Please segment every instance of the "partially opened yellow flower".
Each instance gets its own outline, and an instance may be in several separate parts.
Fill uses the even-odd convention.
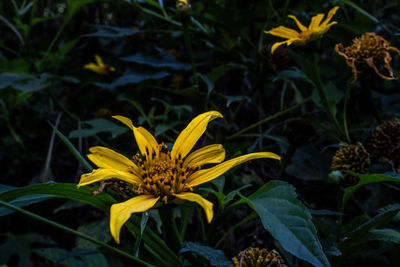
[[[110,74],[110,72],[115,72],[115,68],[111,66],[105,65],[102,60],[100,56],[96,54],[95,57],[96,63],[91,62],[91,63],[84,65],[84,68],[92,71],[99,74],[106,75]]]
[[[120,179],[131,185],[136,196],[124,202],[112,205],[110,212],[110,231],[116,242],[119,243],[120,230],[123,225],[130,217],[132,213],[144,212],[150,209],[159,201],[166,203],[179,199],[197,202],[204,210],[209,223],[213,217],[213,204],[199,195],[191,192],[195,186],[211,181],[230,169],[251,159],[264,158],[280,159],[279,155],[269,152],[261,152],[248,154],[223,162],[225,158],[225,151],[221,144],[213,144],[200,148],[189,154],[196,143],[205,131],[209,122],[222,116],[218,111],[210,111],[196,116],[181,133],[176,140],[170,152],[163,143],[159,144],[153,136],[143,127],[135,127],[130,119],[122,116],[112,116],[131,128],[134,134],[140,153],[134,156],[132,160],[114,151],[104,147],[91,147],[88,157],[98,168],[91,173],[82,175],[78,187],[109,179]],[[200,168],[207,164],[215,164],[220,164],[204,169]]]
[[[274,43],[271,49],[271,53],[274,53],[275,49],[280,46],[284,44],[290,45],[293,44],[299,45],[303,45],[310,41],[314,40],[318,38],[324,34],[329,30],[331,26],[337,23],[336,21],[330,22],[332,18],[335,14],[339,8],[339,6],[336,6],[330,10],[325,20],[322,22],[325,15],[326,14],[320,13],[312,17],[310,25],[307,27],[302,24],[295,15],[289,15],[288,17],[294,20],[296,24],[300,30],[300,32],[293,29],[281,26],[274,28],[269,31],[265,31],[265,33],[280,37],[287,39],[287,40],[280,42]]]

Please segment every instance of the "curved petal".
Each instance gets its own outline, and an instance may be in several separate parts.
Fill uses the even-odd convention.
[[[104,74],[108,73],[103,69],[105,68],[100,67],[97,65],[93,63],[89,63],[89,64],[84,65],[84,68],[99,74]]]
[[[257,153],[253,153],[241,156],[238,157],[219,164],[213,167],[208,169],[200,170],[194,173],[188,178],[187,183],[192,187],[205,183],[214,179],[223,174],[232,168],[236,166],[246,162],[253,159],[265,158],[269,158],[276,159],[280,160],[280,156],[270,152],[259,152]]]
[[[319,14],[318,14],[312,17],[311,22],[308,28],[310,30],[312,30],[318,27],[319,27],[320,24],[325,15],[326,14],[321,13]]]
[[[135,197],[124,202],[112,205],[110,211],[110,230],[112,235],[117,243],[120,243],[119,235],[120,237],[120,231],[125,222],[130,218],[132,213],[142,212],[146,211],[150,209],[155,205],[159,198],[152,195],[142,195]]]
[[[109,169],[99,168],[100,169],[95,169],[90,173],[81,175],[81,178],[77,186],[79,187],[82,186],[88,185],[93,183],[110,179],[115,178],[121,180],[122,180],[131,184],[137,184],[141,183],[141,180],[137,177],[129,173],[120,172],[116,172]]]
[[[217,118],[223,118],[222,114],[216,111],[210,111],[201,114],[194,118],[184,130],[180,134],[176,140],[173,146],[171,153],[172,158],[176,158],[179,153],[183,159],[190,151],[205,131],[209,122]]]
[[[132,172],[138,175],[139,173],[139,169],[136,164],[123,155],[105,147],[97,146],[89,149],[92,154],[88,154],[87,157],[96,165],[101,168],[113,169],[114,170],[126,172]]]
[[[215,163],[219,163],[223,161],[225,158],[225,150],[221,144],[212,144],[214,145],[210,145],[200,148],[193,152],[185,159],[184,164],[183,162],[184,167],[197,167],[201,166],[205,164]]]
[[[279,27],[274,28],[269,31],[265,31],[265,33],[280,37],[288,39],[293,38],[295,38],[299,36],[299,33],[295,30],[283,26],[279,26]]]
[[[326,19],[322,22],[321,26],[325,26],[329,23],[332,18],[336,13],[339,8],[339,6],[336,6],[332,8],[328,13]]]
[[[117,115],[116,116],[112,116],[113,118],[118,120],[123,123],[127,126],[133,131],[136,141],[137,144],[142,155],[146,155],[147,154],[148,156],[153,152],[148,150],[152,150],[157,153],[158,149],[158,144],[156,140],[151,133],[148,132],[145,128],[141,127],[135,127],[130,119],[123,116]]]
[[[273,54],[276,49],[280,46],[286,43],[287,45],[289,41],[290,40],[285,40],[287,41],[278,42],[274,43],[271,48],[271,54]]]
[[[298,27],[302,32],[307,30],[308,28],[301,23],[297,18],[296,16],[292,15],[288,15],[289,18],[293,19]]]
[[[204,210],[207,218],[208,223],[210,223],[212,221],[213,215],[213,203],[207,200],[201,196],[197,194],[188,192],[183,192],[185,193],[174,194],[175,197],[181,199],[190,201],[198,203]]]
[[[104,68],[105,66],[100,56],[96,54],[95,55],[95,60],[98,66]]]

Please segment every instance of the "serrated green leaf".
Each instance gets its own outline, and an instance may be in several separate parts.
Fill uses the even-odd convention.
[[[78,231],[88,235],[102,242],[106,243],[112,240],[111,235],[109,229],[109,220],[108,218],[104,218],[104,219],[86,224],[81,226],[77,229]],[[77,237],[76,241],[76,245],[78,248],[87,249],[97,249],[99,246],[82,238],[78,237]]]
[[[144,31],[134,29],[132,28],[127,28],[115,27],[107,25],[94,25],[94,26],[97,30],[98,31],[84,36],[88,37],[92,37],[111,38],[121,38],[126,36],[130,36],[136,34],[141,33]]]
[[[180,251],[182,253],[189,251],[197,254],[200,255],[210,261],[211,266],[228,266],[232,263],[226,257],[223,251],[222,250],[218,250],[211,247],[202,245],[192,242],[186,242],[184,246]]]
[[[392,242],[398,244],[400,244],[400,232],[393,229],[387,228],[383,228],[385,229],[371,229],[367,235],[367,238],[371,240],[378,240]]]
[[[367,184],[379,182],[400,182],[400,174],[391,173],[379,174],[358,174],[351,171],[347,172],[357,177],[361,179],[360,180],[356,185],[349,187],[346,188],[342,199],[342,207],[343,205],[343,208],[347,201],[354,192],[355,191],[359,188]],[[393,176],[389,175],[393,174]]]
[[[293,255],[315,266],[330,266],[325,254],[319,241],[316,228],[312,222],[310,211],[297,199],[297,195],[294,187],[287,183],[282,181],[270,181],[255,192],[246,199],[248,203],[258,214],[265,228],[281,245],[284,249]]]

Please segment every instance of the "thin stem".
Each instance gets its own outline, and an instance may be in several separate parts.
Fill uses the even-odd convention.
[[[27,216],[59,229],[71,234],[72,234],[85,239],[102,247],[117,254],[134,261],[143,265],[144,266],[153,267],[153,265],[142,260],[137,257],[133,256],[126,252],[111,246],[105,243],[95,239],[85,234],[58,223],[57,223],[46,218],[13,205],[2,200],[0,200],[0,204],[8,208],[21,213]]]
[[[266,122],[271,120],[288,113],[292,111],[306,103],[312,100],[312,97],[308,97],[299,103],[293,106],[281,111],[274,114],[249,126],[232,135],[226,138],[229,140],[239,136],[245,132],[246,132]]]
[[[248,221],[257,217],[257,214],[254,212],[248,216],[243,219],[239,222],[233,226],[227,231],[224,234],[218,241],[215,246],[216,249],[230,233],[231,234],[236,228],[237,228]]]
[[[179,250],[183,245],[183,241],[179,231],[174,217],[173,210],[170,206],[165,205],[159,209],[159,213],[162,223],[165,228],[166,233],[172,244],[175,251],[179,251]]]
[[[333,123],[338,133],[341,138],[344,138],[345,135],[336,117],[329,106],[327,97],[321,80],[318,64],[318,56],[315,52],[311,58],[312,68],[311,73],[309,73],[309,76],[313,78],[314,83],[320,98],[322,106],[324,107],[326,113]]]
[[[285,171],[286,168],[294,154],[296,150],[297,146],[294,145],[290,143],[287,150],[285,155],[283,159],[283,161],[280,167],[280,169],[277,176],[277,179],[280,179]]]
[[[182,24],[184,36],[185,46],[189,55],[189,57],[191,64],[194,77],[194,82],[198,89],[199,87],[199,82],[196,67],[194,61],[192,46],[192,44],[189,30],[188,25],[189,19],[187,14],[181,14],[182,18]]]
[[[188,206],[183,208],[181,214],[180,231],[180,236],[184,239],[188,223],[189,218],[191,214],[193,208],[192,206]]]
[[[165,17],[149,9],[143,7],[139,4],[137,3],[133,3],[136,7],[142,11],[142,12],[147,14],[158,18],[181,28],[182,24],[178,22],[167,17]]]
[[[347,103],[350,96],[350,92],[352,87],[352,83],[348,83],[347,86],[344,98],[343,115],[343,127],[346,139],[349,144],[351,143],[351,139],[349,135],[348,129],[347,118]]]

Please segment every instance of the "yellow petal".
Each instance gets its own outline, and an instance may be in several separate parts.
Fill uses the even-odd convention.
[[[212,180],[223,174],[232,168],[236,166],[246,162],[253,159],[265,158],[269,158],[276,159],[280,160],[280,156],[270,152],[259,152],[257,153],[253,153],[241,156],[238,157],[219,164],[211,168],[197,171],[190,176],[187,181],[189,185],[193,187],[207,182]]]
[[[184,193],[174,194],[174,196],[180,199],[186,200],[198,203],[204,210],[207,218],[208,223],[210,223],[212,221],[213,215],[213,203],[205,199],[201,196],[197,194],[188,192],[182,192]]]
[[[130,119],[123,116],[118,115],[112,117],[116,119],[128,126],[133,131],[137,144],[142,155],[145,155],[150,156],[153,152],[153,150],[156,154],[158,151],[158,144],[156,140],[145,128],[141,127],[135,127]]]
[[[202,135],[205,131],[209,122],[217,118],[223,118],[222,114],[216,111],[210,111],[201,114],[194,118],[184,130],[180,134],[176,140],[172,149],[171,154],[172,158],[176,158],[179,153],[183,159],[191,150],[198,140]]]
[[[308,29],[312,31],[314,29],[318,27],[319,27],[320,24],[325,15],[323,13],[319,13],[321,14],[318,14],[312,17],[311,22],[308,28]]]
[[[98,66],[104,68],[105,66],[100,56],[96,54],[95,57],[96,62]]]
[[[308,28],[301,23],[297,18],[296,16],[292,15],[288,15],[289,18],[293,19],[298,27],[302,32],[307,30]]]
[[[106,70],[93,63],[89,63],[89,64],[84,65],[84,68],[92,71],[99,74],[107,74]]]
[[[139,168],[130,160],[126,157],[112,150],[105,147],[97,146],[89,149],[92,154],[87,155],[92,162],[99,167],[104,168],[111,169],[119,171],[128,172],[132,171],[138,175],[139,173]]]
[[[286,43],[286,44],[288,43],[290,39],[285,41],[279,42],[277,42],[272,45],[271,50],[271,54],[273,54],[276,49],[280,46]]]
[[[329,23],[332,18],[336,13],[339,8],[339,6],[336,6],[332,8],[328,13],[326,19],[322,22],[321,26],[325,26]]]
[[[197,167],[201,166],[205,164],[215,163],[219,163],[223,161],[225,158],[225,150],[222,145],[218,144],[212,144],[214,145],[210,145],[200,148],[193,152],[185,159],[184,164],[183,162],[184,167]]]
[[[88,185],[93,183],[110,179],[115,178],[121,180],[122,180],[131,184],[136,184],[140,183],[140,180],[136,177],[130,174],[131,173],[116,172],[109,169],[100,168],[94,170],[90,173],[82,175],[78,185],[78,187]]]
[[[159,198],[152,195],[142,195],[135,197],[124,202],[112,205],[110,211],[110,229],[111,233],[115,240],[119,244],[120,240],[119,238],[121,229],[125,222],[130,218],[132,213],[143,212],[148,210],[155,205]]]
[[[295,38],[299,36],[299,33],[295,30],[283,26],[279,26],[279,27],[271,29],[270,31],[265,31],[265,33],[280,37],[288,39],[293,38]]]

